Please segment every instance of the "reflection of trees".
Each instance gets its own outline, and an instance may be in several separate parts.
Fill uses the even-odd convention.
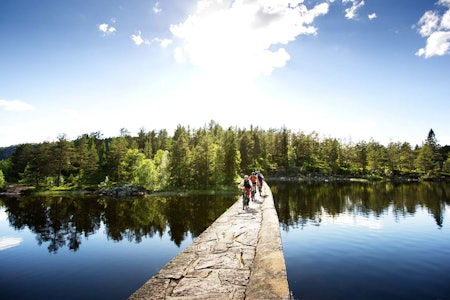
[[[82,237],[87,237],[95,232],[100,226],[100,217],[102,206],[96,201],[89,198],[81,199],[77,199],[69,197],[28,197],[11,198],[5,199],[5,204],[9,217],[9,221],[12,226],[17,229],[22,229],[28,226],[31,231],[37,234],[36,238],[39,244],[49,243],[48,250],[50,252],[57,253],[58,249],[66,245],[73,251],[77,251],[81,243]]]
[[[290,226],[303,226],[307,223],[320,224],[323,211],[332,216],[346,212],[350,212],[365,216],[371,215],[378,217],[384,214],[391,208],[397,219],[416,212],[417,207],[425,207],[435,219],[438,226],[442,228],[445,205],[450,203],[450,186],[445,183],[434,183],[430,182],[418,183],[397,183],[387,182],[365,183],[320,183],[308,182],[296,183],[282,182],[271,185],[280,221],[284,230],[288,230]]]
[[[66,246],[73,251],[78,251],[83,239],[97,232],[103,221],[108,239],[116,241],[126,240],[140,243],[144,237],[162,236],[168,227],[172,240],[178,247],[190,231],[194,238],[202,232],[236,200],[230,195],[217,196],[209,195],[200,195],[185,197],[152,197],[129,200],[122,200],[93,197],[47,197],[25,196],[17,198],[5,198],[2,203],[6,208],[11,226],[17,229],[23,229],[27,227],[36,234],[36,238],[39,244],[49,243],[48,248],[49,252],[56,253],[59,248]]]

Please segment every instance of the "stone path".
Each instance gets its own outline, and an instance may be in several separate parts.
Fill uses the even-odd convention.
[[[289,291],[280,234],[278,217],[274,207],[273,198],[269,186],[265,183],[261,196],[257,195],[256,200],[250,203],[250,208],[242,210],[242,198],[237,201],[208,228],[188,247],[174,258],[162,269],[139,289],[128,298],[131,299],[169,299],[173,300],[184,299],[289,299]]]

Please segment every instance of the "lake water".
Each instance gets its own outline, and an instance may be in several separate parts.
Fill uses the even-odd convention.
[[[0,198],[0,299],[125,299],[141,286],[182,250],[192,243],[194,237],[199,235],[239,198],[233,195],[202,195],[185,197],[150,197],[145,199],[120,201],[95,197],[36,197]]]
[[[355,183],[347,184],[325,183],[321,184],[305,183],[275,183],[271,185],[280,221],[282,238],[289,283],[295,299],[409,299],[450,299],[450,234],[449,225],[450,185],[446,183],[399,184],[385,183]]]
[[[450,299],[450,235],[449,231],[450,185],[438,183],[395,184],[387,183],[270,183],[279,217],[290,290],[297,299]],[[0,299],[125,299],[185,248],[238,198],[233,195],[199,195],[186,197],[149,197],[144,199],[116,200],[98,197],[40,197],[0,198]]]

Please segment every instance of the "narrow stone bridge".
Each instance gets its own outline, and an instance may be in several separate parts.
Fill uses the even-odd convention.
[[[289,290],[286,270],[280,234],[278,217],[274,206],[273,197],[269,186],[265,182],[261,196],[257,195],[255,201],[251,201],[249,209],[243,210],[242,205],[242,198],[237,201],[208,228],[188,247],[180,253],[139,289],[132,294],[128,299],[169,299],[173,300],[204,299],[224,300],[229,299],[289,299]]]

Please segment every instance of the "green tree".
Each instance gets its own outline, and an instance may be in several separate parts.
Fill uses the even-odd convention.
[[[449,154],[446,160],[443,165],[443,172],[449,173],[450,175],[450,156]]]
[[[122,182],[132,182],[133,180],[136,169],[142,162],[145,157],[143,153],[142,153],[137,149],[128,149],[126,152],[124,159],[121,161],[120,174],[120,178]]]
[[[3,178],[7,178],[6,177],[5,175],[10,173],[12,166],[11,158],[6,159],[0,160],[0,169],[5,177]]]
[[[6,183],[4,175],[2,170],[0,168],[0,190],[1,190],[5,189],[6,185]]]
[[[74,142],[75,146],[75,155],[74,164],[78,169],[79,183],[96,183],[100,179],[98,175],[99,169],[99,161],[100,161],[95,141],[93,137],[90,137],[86,134],[84,134]]]
[[[276,133],[275,138],[275,152],[273,156],[274,161],[278,167],[278,171],[281,174],[286,174],[289,170],[289,149],[290,145],[289,136],[289,132],[284,126],[281,130]]]
[[[253,151],[251,155],[253,160],[251,166],[252,170],[263,170],[267,169],[270,164],[268,161],[267,154],[266,143],[264,137],[264,131],[260,129],[251,127],[251,134],[253,141]]]
[[[239,143],[239,150],[241,159],[240,166],[240,171],[244,173],[248,173],[248,172],[255,167],[252,165],[253,159],[252,155],[253,151],[253,141],[250,132],[244,129],[245,130],[242,130],[238,131]]]
[[[368,155],[367,142],[363,141],[359,141],[355,146],[356,154],[356,160],[355,162],[361,170],[362,174],[365,174],[368,166]]]
[[[404,172],[410,172],[414,170],[414,163],[415,157],[414,152],[409,142],[404,142],[401,144],[400,155],[400,170]]]
[[[31,155],[24,170],[21,174],[21,182],[28,184],[32,184],[36,187],[40,186],[44,178],[53,176],[55,174],[54,161],[52,150],[52,146],[48,141],[43,143],[35,146],[32,151]]]
[[[134,161],[135,165],[132,175],[132,183],[145,188],[152,191],[156,189],[158,176],[157,170],[153,160],[147,158],[141,153],[136,154],[136,160]],[[134,151],[133,149],[129,151]]]
[[[366,150],[368,171],[374,175],[382,176],[385,174],[385,170],[387,163],[387,157],[386,148],[381,144],[373,140],[372,140],[367,143]],[[361,161],[363,160],[362,155],[364,154],[360,152],[361,157]],[[361,151],[364,148],[360,147]]]
[[[123,136],[120,137],[112,138],[109,144],[109,151],[107,151],[107,165],[109,177],[114,181],[122,182],[125,178],[120,177],[125,174],[124,169],[123,171],[124,164],[122,164],[125,158],[126,154],[128,150],[128,143],[127,139]]]
[[[440,169],[443,163],[439,151],[439,146],[434,133],[433,129],[430,129],[427,138],[425,142],[419,150],[417,158],[415,160],[415,167],[420,171],[427,174],[431,174],[434,173]]]
[[[169,161],[169,152],[170,151],[166,150],[159,149],[156,153],[154,157],[154,163],[156,168],[157,174],[157,181],[155,184],[154,189],[157,190],[161,190],[167,187],[169,183],[170,176]]]
[[[208,188],[212,185],[215,185],[214,179],[212,176],[216,160],[216,153],[214,145],[212,141],[213,139],[205,129],[201,129],[196,131],[193,139],[197,139],[197,145],[195,145],[193,149],[192,162],[192,185],[199,187],[204,187]]]
[[[192,159],[192,155],[191,151],[189,147],[189,135],[185,128],[180,125],[179,124],[174,134],[173,141],[170,153],[169,165],[170,165],[171,182],[173,186],[185,188],[188,187],[191,181],[192,172],[191,165]]]
[[[11,157],[11,166],[10,171],[6,174],[9,181],[13,182],[17,182],[21,179],[21,175],[25,170],[25,169],[36,153],[35,149],[39,146],[31,144],[20,144],[17,148]]]
[[[325,138],[321,144],[322,144],[321,149],[321,160],[325,162],[326,163],[326,167],[330,169],[332,174],[337,174],[339,169],[339,158],[341,155],[341,150],[339,142],[336,139],[332,138]]]
[[[53,149],[54,155],[54,161],[53,165],[55,166],[56,180],[56,186],[60,187],[63,174],[69,171],[71,168],[71,161],[73,154],[73,147],[71,142],[67,140],[66,134],[58,135],[58,141],[54,145]]]
[[[433,150],[432,146],[428,144],[424,144],[420,149],[418,153],[418,155],[414,162],[416,169],[424,173],[431,173],[435,171],[438,167],[438,166],[435,160],[435,153]]]
[[[238,144],[237,135],[235,131],[234,132],[231,127],[225,132],[224,137],[223,145],[224,151],[224,182],[227,184],[233,183],[236,178],[237,178],[241,161],[240,153],[238,148]]]

